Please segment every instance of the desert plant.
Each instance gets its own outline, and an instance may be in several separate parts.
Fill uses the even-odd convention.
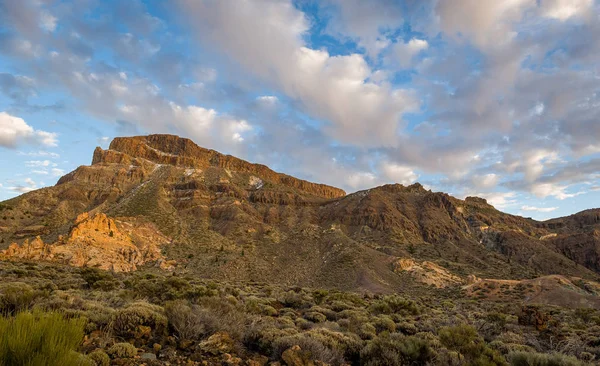
[[[508,358],[512,366],[582,366],[586,364],[573,357],[557,353],[551,354],[543,354],[531,352],[514,352],[509,354]]]
[[[136,347],[129,343],[117,343],[110,347],[107,352],[112,358],[132,358],[137,355],[137,351]]]
[[[100,349],[98,349],[88,354],[88,357],[94,362],[96,366],[109,366],[110,364],[110,358],[107,354],[107,353]]]
[[[15,317],[5,318],[0,318],[0,365],[26,365],[30,366],[45,365],[57,366],[62,365],[78,365],[82,363],[81,354],[75,352],[83,340],[85,321],[81,319],[65,319],[60,313],[46,313],[37,311],[33,313],[26,312],[18,313]]]
[[[414,315],[419,314],[420,310],[418,306],[415,302],[411,300],[407,300],[397,295],[389,295],[384,297],[381,299],[376,301],[371,305],[369,309],[372,313],[377,314],[399,314]]]
[[[9,282],[0,284],[0,312],[11,314],[19,311],[28,309],[34,299],[35,293],[34,289],[28,284],[21,282]]]
[[[155,335],[161,335],[166,329],[168,321],[161,307],[143,301],[139,301],[129,305],[125,308],[117,310],[112,318],[112,328],[117,336],[125,338],[135,338],[139,336],[142,327],[150,327],[152,331]]]
[[[486,346],[482,339],[480,339],[475,329],[471,326],[462,324],[455,326],[441,328],[438,334],[441,343],[449,349],[458,352],[463,355],[470,365],[506,365],[505,359],[496,351]]]
[[[362,365],[374,366],[387,365],[391,366],[410,365],[425,365],[433,359],[434,353],[426,340],[411,336],[406,336],[399,334],[389,334],[385,333],[368,342],[361,352],[360,355]]]
[[[177,301],[168,302],[165,306],[165,311],[170,325],[181,340],[197,340],[206,334],[206,323],[202,315],[198,310],[194,311],[187,301],[181,300],[175,300]]]

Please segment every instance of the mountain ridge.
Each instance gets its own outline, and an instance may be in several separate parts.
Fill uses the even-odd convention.
[[[235,281],[259,281],[376,292],[428,291],[432,288],[456,288],[473,282],[472,278],[518,281],[553,275],[564,276],[563,287],[578,280],[597,281],[600,277],[599,209],[543,222],[499,212],[483,198],[471,197],[461,200],[444,193],[426,190],[418,182],[409,186],[390,184],[348,194],[338,188],[310,182],[275,172],[269,168],[198,146],[190,140],[171,135],[149,135],[113,139],[108,149],[95,148],[91,165],[80,167],[60,178],[55,186],[27,193],[2,203],[0,219],[0,250],[11,244],[12,251],[1,255],[6,259],[41,258],[18,252],[31,249],[31,241],[50,243],[64,263],[68,257],[82,258],[62,237],[72,232],[79,215],[105,215],[133,235],[139,227],[159,239],[152,255],[135,255],[137,259],[108,253],[100,255],[116,261],[109,269],[134,270],[140,266],[159,266],[197,276]],[[97,250],[98,241],[118,245],[105,232],[76,239],[77,245]],[[135,239],[127,240],[127,245],[138,245]],[[96,258],[87,258],[88,263],[100,263]],[[146,253],[139,245],[133,252]]]

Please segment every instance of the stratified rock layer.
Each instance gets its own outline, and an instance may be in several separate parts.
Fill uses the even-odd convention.
[[[50,244],[45,244],[39,236],[30,241],[26,241],[21,245],[14,243],[10,245],[8,249],[2,252],[0,256],[7,259],[19,259],[55,261],[79,267],[92,267],[119,272],[136,270],[137,266],[152,262],[156,263],[164,268],[169,266],[160,252],[159,246],[167,243],[168,239],[156,231],[150,236],[146,235],[144,242],[134,242],[130,233],[122,232],[118,227],[114,219],[107,217],[104,213],[95,214],[90,217],[88,213],[83,213],[77,217],[67,238],[61,237],[57,242]],[[131,232],[141,232],[153,229],[146,227],[131,228]]]
[[[113,139],[108,149],[95,148],[92,165],[80,167],[61,178],[55,186],[33,191],[0,204],[0,250],[9,247],[4,256],[34,260],[53,260],[80,266],[92,266],[119,271],[134,270],[144,264],[170,265],[166,260],[177,260],[176,270],[191,276],[231,281],[255,281],[373,292],[432,291],[488,281],[529,281],[558,274],[567,279],[563,288],[579,284],[578,277],[588,285],[581,291],[573,288],[567,292],[587,306],[595,306],[593,284],[600,274],[600,210],[590,210],[570,217],[541,222],[500,212],[482,198],[472,197],[461,200],[444,193],[431,191],[416,183],[409,186],[390,184],[346,195],[342,190],[277,173],[263,165],[255,164],[197,146],[191,140],[170,135],[153,135]],[[482,291],[471,291],[472,296],[480,296]],[[551,301],[543,296],[539,301]]]

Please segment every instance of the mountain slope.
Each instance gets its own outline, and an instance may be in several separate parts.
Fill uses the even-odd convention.
[[[467,284],[469,278],[519,280],[554,274],[593,280],[599,277],[597,216],[582,213],[578,216],[541,222],[501,213],[481,198],[457,199],[446,194],[428,191],[420,185],[387,185],[347,195],[341,189],[313,183],[275,172],[267,167],[199,147],[190,140],[170,135],[152,135],[114,139],[107,150],[96,148],[91,166],[82,166],[61,178],[55,186],[31,192],[2,203],[0,215],[0,250],[14,242],[18,246],[39,236],[43,243],[67,244],[60,237],[72,233],[77,216],[86,212],[90,217],[102,213],[118,222],[121,227],[143,227],[154,232],[160,252],[160,261],[175,261],[174,270],[204,277],[240,281],[256,281],[379,292],[413,289],[427,291],[429,286],[450,287]],[[139,265],[153,265],[152,260],[132,263],[122,263],[117,267],[128,271]],[[95,244],[83,237],[78,245]],[[16,257],[7,251],[3,257],[10,259]]]

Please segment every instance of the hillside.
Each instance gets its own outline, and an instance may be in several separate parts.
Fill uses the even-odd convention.
[[[481,198],[471,197],[461,200],[443,193],[427,191],[420,185],[387,185],[347,195],[342,189],[309,182],[276,172],[267,167],[199,147],[190,140],[170,135],[153,135],[114,139],[107,150],[95,148],[91,166],[82,166],[62,177],[55,186],[30,192],[0,204],[0,249],[7,249],[0,257],[12,260],[41,260],[120,271],[132,271],[142,267],[187,274],[207,279],[234,281],[253,281],[379,293],[406,291],[427,292],[464,286],[484,279],[526,281],[545,276],[559,276],[565,280],[551,282],[566,290],[566,296],[597,296],[593,286],[573,288],[572,281],[595,282],[600,278],[600,210],[590,210],[569,217],[540,222],[500,212]],[[81,215],[91,222],[103,223],[80,231]]]

